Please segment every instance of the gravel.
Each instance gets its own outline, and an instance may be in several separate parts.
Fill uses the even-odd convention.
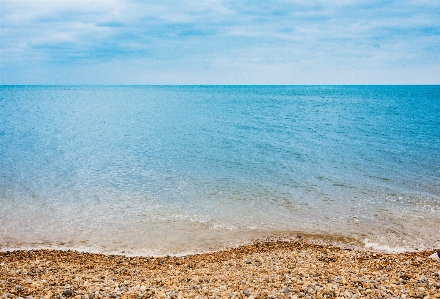
[[[167,299],[190,298],[293,298],[440,298],[440,261],[428,258],[434,251],[426,251],[391,254],[343,248],[328,245],[308,243],[304,241],[277,242],[260,242],[222,251],[177,257],[131,257],[56,250],[20,250],[8,252],[0,252],[0,298],[74,298],[78,299],[119,298],[162,298]]]

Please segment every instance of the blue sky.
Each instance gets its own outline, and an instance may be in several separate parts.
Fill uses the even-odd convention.
[[[296,1],[202,1],[140,1],[118,0],[100,1],[64,0],[40,1],[0,0],[0,84],[440,84],[440,0],[392,1],[384,0]]]

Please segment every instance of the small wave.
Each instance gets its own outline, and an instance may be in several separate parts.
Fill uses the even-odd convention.
[[[384,251],[390,253],[400,253],[410,251],[409,249],[402,247],[391,247],[393,246],[378,244],[380,243],[369,242],[367,238],[366,240],[365,238],[364,243],[365,248],[372,249],[378,251]]]

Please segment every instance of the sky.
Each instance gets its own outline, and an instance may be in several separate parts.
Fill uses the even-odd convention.
[[[357,0],[310,1],[304,0],[280,1],[276,0],[230,1],[214,0],[156,1],[112,0],[104,1],[64,0],[40,1],[0,0],[0,84],[440,84],[440,1],[436,0]]]

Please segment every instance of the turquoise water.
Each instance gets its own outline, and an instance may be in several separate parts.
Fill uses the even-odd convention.
[[[0,91],[0,248],[69,248],[95,251],[155,254],[181,253],[219,248],[239,244],[268,234],[289,233],[351,238],[370,246],[408,249],[440,247],[440,86],[1,86]]]

